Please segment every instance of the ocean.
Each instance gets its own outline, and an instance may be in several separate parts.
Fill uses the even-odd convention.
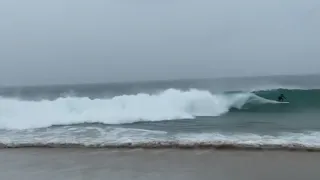
[[[14,87],[0,87],[0,143],[2,148],[21,148],[34,147],[43,148],[48,147],[55,148],[110,148],[185,149],[205,149],[280,150],[297,150],[316,151],[320,150],[320,76],[314,75],[307,76],[280,76],[182,80],[97,84],[58,85]],[[281,92],[285,95],[289,103],[280,103],[276,101]]]

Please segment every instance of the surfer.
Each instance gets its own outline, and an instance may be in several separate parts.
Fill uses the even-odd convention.
[[[282,94],[280,94],[279,98],[278,96],[278,101],[283,102],[284,98],[285,99],[287,98]]]

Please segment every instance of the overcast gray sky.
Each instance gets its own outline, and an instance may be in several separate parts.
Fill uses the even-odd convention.
[[[8,0],[0,2],[0,84],[37,84],[123,81],[161,79],[192,78],[265,74],[298,73],[320,73],[320,4],[319,0],[168,0],[27,0]]]

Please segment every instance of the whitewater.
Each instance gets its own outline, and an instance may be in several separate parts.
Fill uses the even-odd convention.
[[[320,123],[318,119],[320,106],[320,83],[311,81],[310,78],[287,78],[278,78],[272,81],[268,78],[249,80],[203,80],[137,83],[122,84],[94,85],[96,84],[37,87],[22,87],[0,88],[0,148],[49,147],[71,147],[120,148],[198,148],[231,149],[264,149],[301,150],[320,151]],[[285,104],[276,101],[277,97],[281,93],[285,94],[289,102]]]
[[[258,104],[267,103],[277,103],[276,101],[265,99],[252,93],[218,94],[213,94],[208,91],[193,89],[187,91],[183,91],[175,89],[169,89],[156,94],[147,94],[143,93],[132,95],[124,95],[103,99],[92,99],[84,97],[61,97],[54,100],[27,101],[16,99],[1,98],[0,111],[1,109],[0,122],[0,128],[7,129],[22,129],[48,127],[54,125],[63,125],[83,123],[93,123],[116,124],[133,123],[143,121],[156,121],[186,119],[193,119],[197,116],[220,116],[226,113],[232,108],[236,108],[240,109],[247,103],[254,103]]]

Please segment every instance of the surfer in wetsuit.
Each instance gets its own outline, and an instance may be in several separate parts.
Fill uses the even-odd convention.
[[[278,101],[283,102],[284,98],[285,99],[287,98],[282,94],[280,94],[279,98],[278,96]]]

